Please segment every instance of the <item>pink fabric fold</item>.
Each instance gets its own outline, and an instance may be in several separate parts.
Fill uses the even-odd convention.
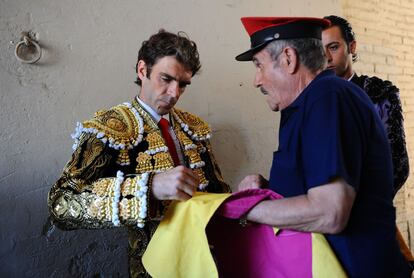
[[[233,194],[222,204],[216,213],[217,213],[227,218],[237,219],[245,214],[257,204],[262,201],[265,200],[279,199],[284,198],[278,194],[273,191],[266,189],[248,189]]]
[[[282,196],[270,190],[262,189],[251,189],[235,193],[224,202],[220,207],[209,223],[206,230],[209,243],[212,247],[212,253],[215,258],[220,277],[260,277],[264,278],[287,277],[312,277],[312,241],[311,234],[287,230],[284,230],[275,235],[273,227],[255,223],[251,223],[244,227],[239,224],[238,219],[261,201],[278,199],[282,198]]]

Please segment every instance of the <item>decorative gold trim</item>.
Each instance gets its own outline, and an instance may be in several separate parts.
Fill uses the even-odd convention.
[[[196,140],[205,140],[211,138],[211,130],[209,126],[205,121],[198,117],[190,113],[181,110],[174,107],[171,112],[173,118],[177,123],[183,130],[185,132],[192,138]]]
[[[83,125],[84,129],[96,129],[98,138],[107,139],[112,145],[117,146],[121,149],[126,147],[131,148],[139,143],[140,125],[138,120],[131,108],[126,105],[118,105],[105,112],[99,112],[98,116],[90,120],[84,122]]]
[[[162,152],[160,152],[153,155],[153,159],[155,160],[154,171],[157,172],[164,172],[165,170],[172,169],[174,166],[174,164],[170,154],[168,153]]]
[[[137,157],[136,160],[137,161],[136,172],[138,174],[140,174],[148,172],[153,172],[153,166],[151,162],[152,158],[152,156],[144,152],[140,152]]]

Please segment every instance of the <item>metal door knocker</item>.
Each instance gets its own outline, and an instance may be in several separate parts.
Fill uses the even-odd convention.
[[[42,50],[40,46],[37,41],[31,38],[30,38],[28,33],[22,33],[22,40],[18,43],[17,44],[15,48],[15,55],[18,60],[23,63],[31,64],[35,63],[40,59],[42,54]]]

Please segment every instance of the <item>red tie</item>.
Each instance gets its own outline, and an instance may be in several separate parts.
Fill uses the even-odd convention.
[[[161,118],[161,119],[158,123],[159,129],[160,127],[161,132],[169,150],[171,156],[174,162],[174,166],[176,166],[180,165],[180,163],[175,145],[173,140],[170,134],[169,129],[170,126],[169,121],[163,118]]]

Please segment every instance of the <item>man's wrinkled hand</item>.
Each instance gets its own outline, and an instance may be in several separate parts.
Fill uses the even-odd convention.
[[[268,186],[268,182],[262,175],[258,174],[253,174],[247,176],[240,182],[236,188],[235,192],[242,191],[248,189],[266,188]]]
[[[152,181],[152,194],[155,199],[162,200],[187,200],[191,198],[197,189],[199,185],[199,180],[196,174],[190,169],[183,166],[179,166],[162,173],[154,174]]]

